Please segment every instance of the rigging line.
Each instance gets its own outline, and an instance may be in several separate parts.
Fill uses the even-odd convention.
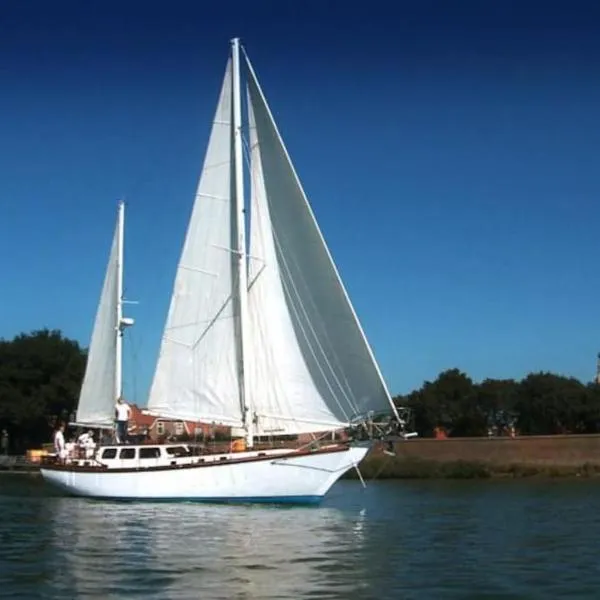
[[[220,316],[229,305],[233,295],[230,294],[219,309],[214,316],[208,323],[206,327],[191,346],[191,350],[194,351],[198,345],[204,338],[211,329],[216,322],[220,320]]]
[[[307,294],[310,307],[318,320],[319,331],[322,331],[324,339],[321,343],[325,342],[331,356],[333,358],[344,384],[337,378],[337,383],[345,397],[353,396],[352,388],[347,378],[339,356],[328,334],[324,318],[316,304],[311,293]],[[291,280],[293,280],[297,296],[300,298],[299,286],[306,290],[310,290],[310,286],[307,282],[293,255],[288,263],[286,258],[286,269]],[[296,282],[292,275],[292,271],[290,263],[298,274],[299,281]],[[281,253],[282,244],[278,240],[278,246]],[[303,310],[307,313],[307,309],[303,306]],[[314,333],[315,329],[313,324],[312,328]],[[324,348],[321,349],[324,354]]]
[[[256,175],[253,170],[251,157],[252,149],[247,139],[242,135],[243,154],[250,176],[251,184],[255,182]],[[248,263],[252,260],[262,263],[260,269],[248,284],[247,288],[248,293],[265,269],[267,265],[264,260],[259,257],[251,255],[253,254],[248,251]],[[252,206],[252,195],[251,193],[250,206],[249,221],[252,221],[252,212],[253,208],[259,209]],[[248,245],[250,246],[252,240],[249,234]],[[254,145],[258,149],[258,143]],[[256,184],[252,187],[256,188]]]
[[[300,423],[314,426],[314,429],[305,432],[308,434],[313,435],[322,431],[329,432],[347,428],[350,424],[347,422],[331,419],[327,421],[305,417],[306,418],[298,418],[291,416],[287,416],[268,413],[260,413],[259,416],[264,418],[282,421],[290,421],[296,423]]]
[[[280,257],[280,261],[278,261],[288,274],[292,287],[294,287],[298,300],[309,326],[312,330],[313,335],[319,347],[321,355],[327,364],[331,373],[335,379],[339,390],[345,398],[351,409],[356,411],[357,408],[347,394],[336,375],[322,346],[320,346],[319,341],[305,309],[302,305],[302,301],[300,295],[297,290],[280,244],[278,235],[274,227],[271,227],[271,233],[273,241]],[[341,412],[347,418],[348,416],[345,408],[335,392],[311,342],[297,308],[292,300],[295,295],[290,293],[289,286],[286,286],[286,281],[280,276],[280,282],[283,288],[288,288],[287,294],[290,299],[288,306],[294,313],[298,324],[318,369],[321,373],[325,384]],[[260,142],[257,146],[260,152]],[[268,199],[266,203],[268,207]],[[272,225],[270,217],[269,220]],[[253,170],[250,171],[254,174]]]
[[[374,481],[383,471],[388,465],[392,457],[388,456],[385,456],[385,457],[382,461],[380,466],[373,476],[369,480]]]
[[[328,342],[328,349],[333,357],[337,362],[337,366],[343,377],[344,381],[347,385],[343,385],[333,364],[328,353],[326,351],[314,325],[309,316],[305,305],[287,263],[285,266],[288,277],[292,284],[295,297],[313,336],[323,358],[326,362],[330,372],[340,392],[349,405],[351,409],[356,411],[358,407],[352,399],[352,392],[346,378],[342,367],[337,356],[336,352],[327,336],[327,332],[323,326],[318,329],[325,334],[325,341]],[[310,303],[315,307],[317,316],[323,321],[322,317],[313,302]],[[288,293],[292,299],[291,291],[288,288]],[[308,342],[308,336],[305,335]]]
[[[346,410],[338,398],[319,360],[308,335],[295,303],[290,301],[289,305],[293,311],[296,319],[318,368],[333,398],[344,416],[348,419]],[[282,265],[288,273],[286,280],[289,279],[291,285],[294,290],[299,301],[299,307],[303,310],[305,319],[311,331],[322,356],[334,378],[336,378],[335,374],[313,328],[301,300],[287,266],[285,257],[280,249],[279,253],[281,257]],[[276,245],[280,248],[278,237],[273,229],[273,238]],[[282,277],[281,282],[285,289],[290,287]],[[355,409],[351,400],[346,397],[346,399],[352,409]],[[341,393],[345,396],[344,390],[340,387],[338,382]],[[288,288],[287,294],[291,298],[293,298]]]
[[[315,442],[319,442],[327,436],[331,435],[332,431],[337,431],[332,429],[333,430],[325,431],[327,432],[322,432],[320,436],[316,436],[312,434],[314,439],[312,439],[299,447],[298,450],[302,450],[309,447],[315,443]]]
[[[130,338],[129,349],[132,365],[131,369],[129,369],[129,373],[131,373],[132,390],[133,402],[137,405],[139,401],[138,394],[138,383],[137,379],[138,359],[139,357],[137,348],[138,346],[137,339],[137,335],[132,328],[128,333],[128,337]]]
[[[309,202],[278,129],[249,59],[242,46],[242,48],[250,74],[250,80],[257,92],[273,134],[277,147],[280,151],[294,182],[296,189],[300,194],[304,208],[310,217],[322,247],[333,271],[334,277],[339,289],[342,293],[344,300],[348,305],[354,321],[361,335],[362,342],[369,354],[371,363],[375,360],[373,356],[353,306],[344,286],[339,273],[327,246]],[[326,340],[334,357],[341,368],[339,359],[325,328],[323,327]],[[387,393],[383,380],[376,363],[374,363],[375,368]],[[347,378],[343,376],[348,387],[348,391],[352,394]],[[317,315],[324,321],[318,310]],[[303,280],[301,272],[299,279]],[[305,287],[309,289],[305,282]]]
[[[301,329],[306,342],[321,374],[330,392],[342,413],[347,417],[346,411],[344,407],[341,403],[332,387],[330,382],[319,361],[314,349],[311,344],[308,336],[300,318],[296,307],[291,300],[288,307],[294,311],[298,323]],[[284,262],[283,266],[288,273],[293,286],[295,285],[291,277],[290,270],[285,263],[285,258],[275,229],[271,226],[271,231],[270,231],[275,247],[279,250],[279,254]],[[341,392],[345,397],[348,403],[353,410],[357,410],[357,408],[348,397],[348,395],[338,380],[337,383]],[[329,368],[336,380],[337,378],[322,347],[320,347],[321,353],[323,357],[328,364]],[[279,279],[285,295],[286,284],[280,274]],[[250,171],[253,182],[256,174],[250,165]],[[311,325],[307,315],[306,314],[306,310],[302,307],[309,325]],[[260,141],[255,144],[258,151],[260,152]],[[287,294],[292,301],[293,296],[288,290]],[[300,300],[300,304],[302,304],[300,297],[296,289],[296,295]],[[272,225],[272,221],[269,214],[269,223]],[[265,199],[267,207],[268,207],[268,199]],[[313,335],[317,338],[316,334],[313,329]],[[264,181],[263,183],[262,189],[264,192]],[[254,189],[258,189],[256,185]],[[308,367],[305,362],[305,366]],[[251,153],[252,149],[249,150]]]
[[[257,233],[259,237],[259,242],[265,243],[270,238],[274,244],[275,233],[272,227],[264,228],[272,224],[269,212],[263,177],[259,141],[250,148],[251,158],[254,153],[258,155],[255,160],[257,167],[251,169],[252,179],[254,192],[253,197],[253,209],[257,214],[254,221],[258,226]],[[282,398],[277,392],[277,388],[284,391],[288,388],[284,383],[280,368],[273,369],[276,386],[269,389],[274,395],[274,402],[269,402],[267,406],[276,408],[269,411],[273,413],[282,412],[283,404],[291,418],[277,418],[271,415],[270,419],[284,420],[290,421],[298,426],[298,419],[294,416],[297,411],[288,394],[284,393]],[[275,354],[276,350],[267,342],[270,329],[268,320],[259,319],[259,328],[263,351],[268,355],[269,365],[273,366],[278,364]],[[281,286],[281,291],[284,295],[281,299],[286,305],[284,285],[278,271],[277,283]],[[306,364],[306,358],[300,350],[300,355],[304,366],[310,374]],[[285,305],[285,310],[289,315],[289,308]],[[326,375],[322,375],[327,383]],[[275,258],[275,267],[278,262]],[[253,282],[257,280],[258,274]],[[339,408],[344,412],[343,407]]]
[[[343,405],[337,397],[325,372],[318,359],[314,348],[311,346],[309,338],[304,328],[297,309],[292,302],[288,307],[288,311],[290,309],[295,312],[297,321],[303,331],[302,330],[303,336],[308,344],[308,348],[312,354],[317,366],[321,372],[322,377],[330,392],[342,413],[346,416],[346,411]],[[268,206],[268,201],[262,197],[264,194],[264,183],[261,178],[259,172],[250,165],[251,180],[253,184],[253,192],[252,199],[256,201],[252,204],[252,209],[259,212],[258,218],[260,214],[260,203],[256,200],[259,194],[267,208]],[[272,227],[267,233],[261,230],[263,229],[263,223],[261,219],[257,218],[258,225],[261,231],[260,234],[267,239],[269,233],[274,244],[277,245],[277,235],[274,229]],[[255,148],[260,154],[260,143],[256,144],[253,144],[250,150],[246,145],[246,152],[250,154],[252,159]],[[264,338],[265,332],[264,327],[260,327],[261,334],[261,338]],[[342,387],[338,380],[338,385],[342,394],[344,394],[343,385]],[[265,350],[269,348],[269,354],[272,355],[273,349],[265,345]],[[288,413],[293,414],[291,406],[288,402]],[[354,408],[350,399],[346,397],[346,400],[351,407]],[[285,283],[280,277],[280,283],[283,288]],[[321,353],[327,361],[327,357],[321,348]],[[335,373],[329,364],[330,369],[335,377]],[[294,298],[292,294],[288,294],[290,298]],[[277,376],[279,376],[278,370],[276,370]],[[261,159],[259,153],[259,157],[257,160]],[[295,419],[290,420],[295,421]]]
[[[323,334],[325,344],[329,351],[337,368],[337,371],[332,370],[336,378],[338,386],[351,405],[353,409],[357,410],[359,405],[354,405],[348,398],[353,396],[353,391],[342,365],[341,360],[329,335],[325,325],[326,321],[321,313],[314,300],[312,294],[307,294],[309,304],[319,321],[319,329]],[[300,297],[300,293],[297,286],[300,285],[306,290],[310,290],[310,287],[293,256],[290,259],[298,274],[299,282],[295,283],[297,296]],[[286,263],[286,268],[290,278],[292,280],[291,269]],[[343,386],[341,381],[337,379],[338,373],[343,381]],[[302,309],[306,312],[306,307]],[[324,349],[321,350],[325,353]],[[315,331],[313,326],[313,332]]]
[[[267,240],[270,235],[275,245],[276,232],[271,228],[265,232],[263,225],[263,219],[260,218],[261,210],[261,206],[258,198],[262,199],[265,208],[268,212],[268,202],[264,195],[265,194],[264,183],[262,180],[262,170],[255,169],[251,169],[252,181],[254,184],[254,193],[252,197],[255,200],[253,208],[259,213],[256,218],[260,233],[261,239]],[[274,350],[270,345],[266,343],[266,338],[268,334],[268,326],[265,332],[265,324],[261,321],[259,326],[260,332],[260,336],[263,346],[263,351],[268,354],[271,365],[278,363],[274,357]],[[336,397],[335,393],[331,387],[326,375],[323,371],[314,351],[310,346],[309,341],[309,347],[318,366],[325,382],[343,414],[345,414],[344,408]],[[288,397],[284,394],[284,402],[286,406],[288,414],[294,415],[293,406]],[[275,376],[280,389],[285,389],[279,369],[275,369]],[[285,295],[284,283],[279,276],[279,282],[282,287],[282,291]],[[276,406],[281,412],[281,401],[276,402]],[[260,152],[260,147],[257,143],[253,148]],[[289,308],[295,310],[293,304],[285,309],[289,312]],[[300,352],[306,368],[306,359]],[[262,169],[259,162],[257,158],[258,169]],[[296,418],[290,419],[290,421],[297,423]],[[309,340],[304,331],[304,336],[307,341]],[[270,216],[268,216],[268,222],[271,223]],[[284,296],[283,301],[287,304]],[[302,326],[301,321],[299,320],[300,326]]]
[[[264,183],[261,176],[263,167],[260,163],[260,150],[258,142],[250,148],[248,141],[243,138],[246,145],[246,158],[252,186],[250,208],[257,213],[251,215],[252,222],[257,223],[257,234],[260,243],[264,243],[268,232],[264,232],[261,207],[258,199],[258,194],[264,194]],[[268,365],[277,365],[272,345],[267,343],[269,330],[265,331],[265,327],[262,319],[258,319],[258,331],[255,335],[255,340],[259,341],[263,352],[268,358]],[[275,387],[271,386],[269,391],[280,389],[286,391],[280,369],[275,368],[273,376],[268,378],[270,382],[274,379]],[[264,260],[261,268],[250,284],[249,291],[254,285],[267,266]],[[293,415],[292,405],[286,393],[282,396],[287,409],[287,413]],[[259,154],[256,160],[257,169],[253,168],[252,154],[253,150]],[[250,309],[254,303],[254,297],[257,292],[255,288],[255,293],[249,294]],[[278,401],[278,395],[275,391],[275,407],[281,409],[281,401]],[[250,245],[254,237],[250,237]],[[269,407],[274,405],[269,401]],[[260,168],[260,175],[256,170]]]
[[[283,266],[287,274],[286,280],[290,282],[298,302],[299,307],[302,311],[303,315],[323,358],[325,361],[342,395],[352,410],[357,411],[358,407],[348,393],[349,390],[344,389],[345,387],[340,381],[328,355],[323,347],[315,329],[311,321],[295,282],[280,243],[277,233],[273,229],[273,237],[282,260]],[[296,303],[291,303],[295,310],[297,317],[309,346],[311,345],[308,337],[303,327],[299,316],[296,310]],[[333,389],[329,386],[333,395],[346,418],[348,417],[346,410],[341,405]],[[336,356],[334,349],[330,348],[331,352]],[[287,286],[282,278],[282,283]],[[287,291],[291,298],[290,290]],[[322,376],[326,377],[324,372]]]

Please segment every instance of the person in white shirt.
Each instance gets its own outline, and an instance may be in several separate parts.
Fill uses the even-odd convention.
[[[117,443],[126,443],[128,435],[128,423],[131,413],[131,409],[128,404],[124,402],[123,398],[119,396],[115,410],[116,418],[116,439]]]
[[[65,450],[66,458],[69,459],[76,458],[77,456],[75,451],[77,446],[76,442],[74,439],[65,443]]]
[[[65,442],[64,435],[64,430],[65,428],[63,424],[61,424],[56,431],[54,435],[54,448],[56,455],[61,462],[65,461],[67,455]]]
[[[84,433],[80,435],[77,441],[79,446],[80,452],[86,459],[92,458],[94,450],[96,445],[93,438],[93,431],[89,430],[90,431]]]

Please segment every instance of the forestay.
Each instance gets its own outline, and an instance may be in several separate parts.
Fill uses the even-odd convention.
[[[122,224],[118,221],[114,235],[100,299],[96,315],[89,348],[87,363],[76,414],[76,423],[94,426],[112,426],[114,418],[116,379],[116,356],[119,292],[119,228]]]
[[[389,410],[392,405],[389,394],[295,172],[252,68],[248,60],[252,192],[251,207],[250,265],[248,302],[251,321],[252,356],[251,377],[252,405],[258,420],[258,433],[298,433],[304,431],[330,430],[372,410]]]
[[[232,67],[230,59],[227,66],[192,213],[176,275],[169,311],[161,343],[157,365],[149,397],[148,410],[167,417],[237,425],[242,423],[236,353],[236,313],[232,295],[233,284],[235,226],[232,172],[233,164],[232,139]]]

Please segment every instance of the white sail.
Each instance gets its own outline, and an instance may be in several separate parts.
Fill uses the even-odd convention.
[[[76,422],[83,425],[98,426],[113,426],[116,399],[117,373],[117,332],[119,317],[119,300],[120,287],[119,280],[120,228],[122,224],[119,218],[114,235],[102,290],[88,352],[87,364],[76,414]]]
[[[236,238],[232,173],[233,167],[232,132],[232,67],[230,59],[227,66],[193,209],[176,275],[175,282],[147,407],[149,412],[173,418],[238,425],[242,423],[236,340],[237,316],[233,299]]]
[[[390,396],[332,260],[250,64],[248,61],[251,129],[252,188],[249,293],[253,364],[251,382],[252,404],[257,420],[258,432],[298,433],[304,431],[330,430],[372,410],[389,410],[392,405]]]
[[[341,427],[347,419],[339,420],[329,409],[316,388],[295,335],[294,327],[286,301],[274,240],[262,169],[260,146],[258,142],[251,100],[249,102],[251,177],[251,209],[249,287],[249,311],[253,359],[249,373],[252,405],[257,416],[258,434],[283,434],[304,431],[329,430]]]

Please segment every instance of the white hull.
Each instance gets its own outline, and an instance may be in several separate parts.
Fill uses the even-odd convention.
[[[362,461],[368,451],[368,447],[353,446],[348,449],[332,451],[321,450],[313,453],[299,454],[292,452],[255,460],[242,460],[235,463],[236,455],[227,455],[231,461],[210,461],[217,463],[175,467],[128,470],[107,470],[61,467],[42,467],[41,472],[46,481],[73,495],[102,499],[127,500],[234,502],[318,503],[338,479],[347,471]]]

